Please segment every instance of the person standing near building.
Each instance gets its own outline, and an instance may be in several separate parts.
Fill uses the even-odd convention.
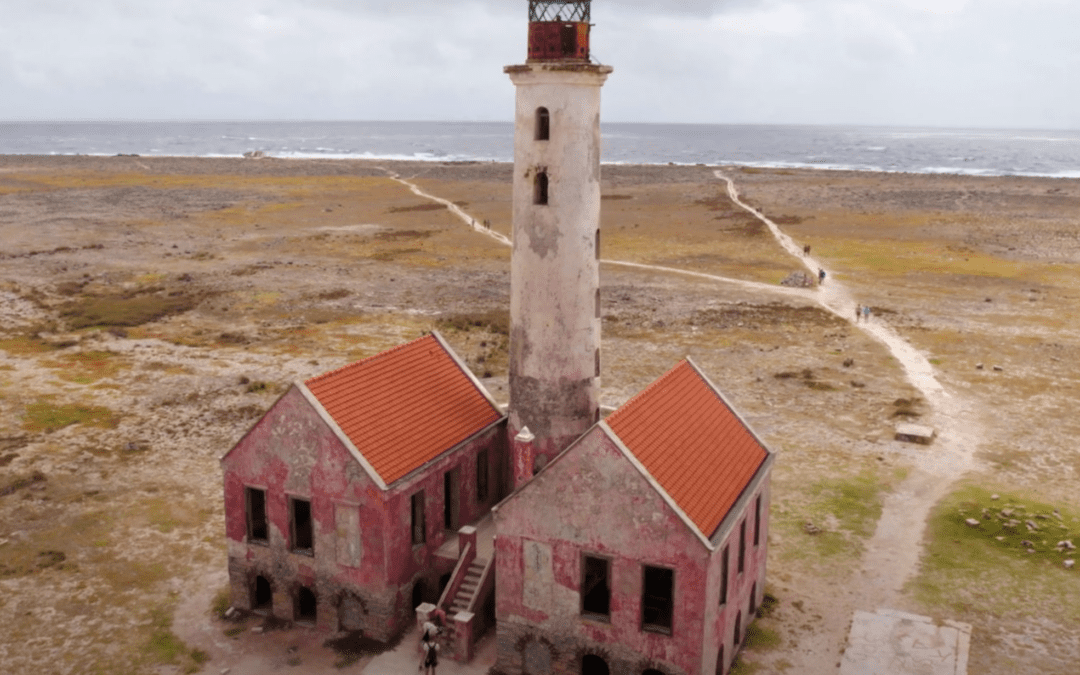
[[[870,318],[870,314],[871,310],[869,306],[863,306],[862,309],[863,318],[864,322],[868,322]]]
[[[858,304],[856,306],[855,313],[856,323],[858,323],[861,315],[862,313],[862,306]]]
[[[423,672],[427,675],[436,675],[436,670],[438,663],[438,656],[439,646],[434,640],[434,636],[425,633],[425,638],[421,646],[423,654],[421,662],[418,670]]]

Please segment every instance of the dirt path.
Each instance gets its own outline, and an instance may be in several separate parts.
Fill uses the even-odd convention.
[[[834,275],[819,286],[816,300],[822,306],[882,343],[899,362],[911,384],[921,392],[931,412],[926,422],[937,430],[938,436],[930,450],[915,454],[915,467],[897,489],[887,496],[875,533],[868,543],[862,562],[863,587],[856,593],[858,606],[868,610],[901,605],[901,590],[916,570],[922,550],[923,533],[930,510],[947,492],[951,484],[974,466],[974,452],[982,437],[982,427],[973,406],[944,389],[927,357],[908,343],[894,330],[879,319],[855,322],[851,319],[858,305],[851,292]],[[726,182],[730,199],[764,223],[784,249],[799,260],[814,274],[824,266],[810,256],[772,221],[740,199],[734,182],[719,170],[714,175]]]
[[[981,425],[974,407],[946,390],[938,380],[934,368],[923,353],[913,347],[891,327],[878,318],[858,322],[851,320],[859,304],[850,289],[833,274],[814,290],[776,286],[682,269],[618,260],[602,260],[604,264],[689,276],[742,287],[761,292],[794,296],[813,301],[884,345],[900,364],[911,384],[921,392],[930,411],[923,421],[937,430],[938,436],[931,449],[914,453],[914,466],[904,481],[885,498],[882,512],[874,536],[867,542],[859,578],[846,589],[855,608],[870,610],[903,606],[902,588],[915,572],[922,552],[922,539],[930,509],[942,498],[957,479],[972,468],[974,452],[982,436]],[[824,266],[763,214],[741,200],[734,182],[720,171],[714,171],[716,177],[726,182],[728,194],[733,201],[767,226],[779,245],[815,276]],[[430,194],[392,171],[386,170],[391,178],[409,188],[414,194],[444,205],[473,230],[508,246],[513,244],[508,237],[483,226],[479,221],[453,202]],[[830,648],[810,648],[802,652],[806,661],[799,668],[820,668],[835,658]],[[846,625],[847,616],[839,618],[838,625]]]

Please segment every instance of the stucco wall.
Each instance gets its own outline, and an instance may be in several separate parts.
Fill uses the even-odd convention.
[[[731,514],[721,525],[721,530],[728,528],[727,533],[710,558],[708,570],[708,583],[705,591],[706,617],[700,673],[726,672],[737,650],[735,630],[736,617],[741,614],[739,644],[755,614],[750,612],[751,593],[754,592],[753,607],[759,607],[764,594],[768,535],[771,465],[763,468],[763,474],[744,498],[737,502]],[[728,598],[726,604],[720,605],[722,562],[725,546],[728,550]],[[740,529],[739,523],[746,521],[746,556],[743,573],[738,572],[738,564]],[[761,515],[758,545],[754,546],[755,502],[761,496]],[[717,670],[716,664],[721,644],[724,648],[724,670]]]
[[[590,653],[604,657],[613,672],[636,672],[651,667],[671,674],[697,672],[701,662],[702,636],[705,624],[708,550],[598,427],[498,508],[496,516],[498,667],[506,673],[543,672],[538,665],[549,661],[550,672],[578,672],[582,655]],[[673,630],[670,636],[641,630],[643,564],[675,569]],[[581,617],[580,592],[583,553],[610,558],[610,623]]]
[[[600,345],[600,317],[597,310],[599,281],[600,147],[600,89],[610,69],[591,65],[568,70],[551,65],[535,64],[507,69],[516,88],[513,195],[513,241],[511,275],[510,429],[513,437],[526,425],[536,437],[536,456],[549,460],[587,430],[596,420],[600,382],[595,363]],[[534,180],[539,171],[548,176],[548,204],[534,204]],[[546,107],[550,116],[549,140],[535,139],[537,109]]]
[[[261,574],[272,583],[274,615],[287,620],[294,619],[296,594],[301,586],[311,589],[317,597],[317,624],[322,629],[361,628],[374,638],[388,640],[412,621],[412,583],[422,578],[434,592],[441,570],[433,565],[433,552],[444,540],[442,512],[443,472],[460,465],[461,524],[483,514],[499,497],[495,470],[490,471],[492,485],[487,503],[476,503],[476,452],[488,446],[489,463],[498,463],[505,431],[497,424],[383,491],[368,475],[300,391],[293,386],[222,460],[230,577],[233,605],[249,610],[255,578]],[[289,550],[289,497],[310,500],[313,531],[313,555]],[[266,490],[268,543],[247,542],[245,486]],[[424,545],[412,546],[410,495],[422,485],[430,496],[426,500],[428,536]],[[358,535],[350,530],[354,523],[359,527]]]

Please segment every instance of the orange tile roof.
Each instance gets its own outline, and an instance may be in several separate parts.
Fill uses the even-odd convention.
[[[713,534],[768,456],[768,452],[734,412],[689,361],[684,360],[605,419],[606,424],[707,538]]]
[[[502,414],[485,396],[438,339],[430,335],[305,381],[306,386],[387,485],[402,477],[501,418]]]

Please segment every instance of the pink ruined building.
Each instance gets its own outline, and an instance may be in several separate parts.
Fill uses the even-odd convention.
[[[530,38],[527,63],[505,68],[516,87],[508,411],[504,412],[437,333],[293,385],[222,460],[232,605],[330,631],[359,631],[383,642],[433,615],[446,618],[445,654],[468,662],[478,637],[495,627],[498,670],[508,675],[581,674],[706,675],[727,673],[764,594],[772,455],[696,365],[686,359],[603,420],[600,411],[600,88],[613,69],[589,62],[590,6],[588,0],[529,0]]]

